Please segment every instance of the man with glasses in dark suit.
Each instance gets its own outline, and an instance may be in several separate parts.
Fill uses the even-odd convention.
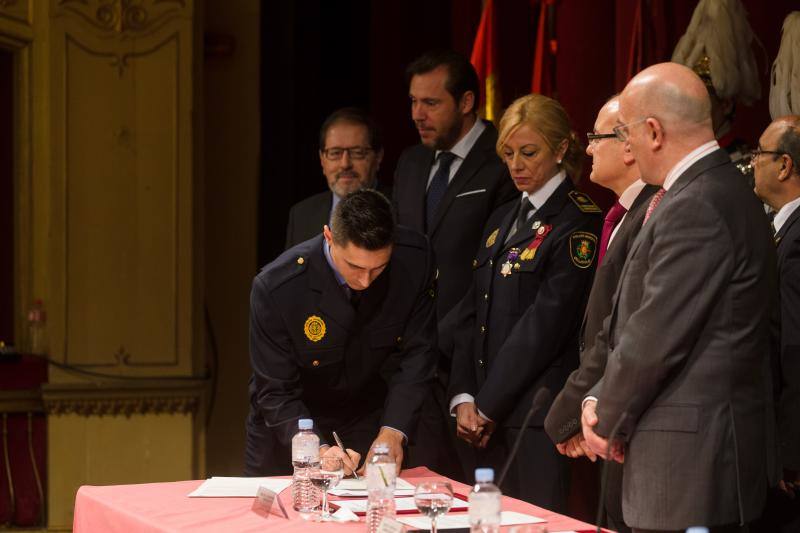
[[[357,108],[348,107],[337,110],[327,117],[320,128],[319,143],[319,157],[322,171],[326,178],[329,190],[314,195],[296,204],[291,208],[287,225],[286,248],[296,245],[321,233],[323,225],[328,224],[333,211],[340,199],[350,193],[363,188],[375,188],[380,189],[377,176],[383,156],[383,150],[381,134],[376,124],[365,112]]]

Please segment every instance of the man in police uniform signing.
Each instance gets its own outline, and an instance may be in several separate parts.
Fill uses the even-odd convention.
[[[347,473],[358,465],[360,457],[379,442],[388,444],[400,468],[404,446],[433,375],[436,362],[436,336],[433,256],[423,235],[395,225],[389,201],[376,190],[359,190],[341,200],[323,234],[295,246],[262,269],[253,282],[251,297],[250,354],[253,373],[249,383],[250,409],[246,425],[246,475],[269,475],[290,473],[290,444],[299,418],[312,418],[323,446],[322,453],[342,455]],[[337,447],[327,448],[334,430],[349,449],[347,455]],[[280,444],[274,451],[267,443],[272,436]]]

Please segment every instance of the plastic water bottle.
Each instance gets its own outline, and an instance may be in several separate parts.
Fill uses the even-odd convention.
[[[475,470],[476,483],[469,495],[469,521],[471,533],[498,533],[501,519],[501,492],[497,486],[493,484],[495,471],[491,468],[479,468]]]
[[[319,437],[312,431],[314,422],[310,419],[300,419],[298,423],[299,430],[292,439],[292,463],[294,467],[292,485],[293,505],[294,509],[304,515],[311,515],[319,502],[319,498],[316,490],[311,483],[310,476],[311,468],[319,466]]]
[[[389,454],[389,447],[384,444],[377,444],[373,449],[373,457],[366,467],[366,478],[368,494],[367,523],[367,532],[375,533],[384,517],[395,518],[395,507],[394,494],[396,483],[396,469],[395,458]]]

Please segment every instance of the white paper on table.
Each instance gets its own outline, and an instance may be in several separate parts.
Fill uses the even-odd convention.
[[[217,477],[215,476],[205,481],[196,489],[187,496],[190,497],[255,497],[260,486],[265,487],[277,493],[279,493],[291,485],[292,479],[284,479],[264,477]]]
[[[337,521],[342,522],[354,521],[357,522],[359,521],[359,517],[350,510],[344,507],[340,507],[336,512],[332,513],[332,515]]]
[[[329,490],[329,494],[340,496],[348,496],[365,497],[367,493],[366,478],[363,476],[358,479],[350,478],[341,480],[336,487]],[[405,480],[397,478],[394,496],[408,496],[413,495],[415,489],[412,484]]]
[[[332,502],[339,506],[347,508],[356,513],[367,513],[368,499],[354,499],[352,500],[339,500]],[[406,511],[416,511],[417,508],[414,502],[414,498],[406,497],[395,498],[395,509],[397,512]],[[468,508],[468,502],[460,498],[454,497],[454,501],[451,508],[457,507],[462,510]]]
[[[509,511],[501,511],[501,526],[526,524],[547,522],[546,520],[530,515]],[[437,517],[437,529],[448,529],[469,528],[469,519],[468,514],[462,514],[458,515],[448,515]],[[418,517],[398,517],[397,520],[404,524],[420,529],[430,529],[431,523],[430,518],[423,516]]]

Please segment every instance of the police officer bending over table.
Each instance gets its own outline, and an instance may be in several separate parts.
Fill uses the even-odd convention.
[[[330,227],[325,226],[323,234],[295,246],[263,268],[253,281],[251,296],[250,353],[253,374],[249,383],[250,407],[247,423],[245,475],[270,475],[291,473],[290,444],[299,418],[313,418],[323,448],[321,453],[343,455],[347,474],[378,441],[388,444],[399,468],[403,457],[403,445],[414,426],[437,362],[433,258],[424,235],[395,225],[389,201],[381,193],[365,188],[346,197],[335,208]],[[327,448],[335,430],[349,449],[347,457],[338,447]],[[279,443],[278,450],[269,446],[270,436]]]
[[[538,388],[545,386],[555,395],[561,388],[570,372],[578,366],[578,330],[593,274],[598,231],[602,222],[599,208],[584,194],[574,190],[572,179],[580,175],[581,148],[570,128],[566,113],[558,101],[534,93],[516,100],[502,117],[496,151],[505,160],[520,196],[498,209],[488,220],[474,266],[473,285],[455,310],[460,325],[457,331],[449,393],[451,413],[457,414],[457,435],[482,450],[477,462],[499,468],[504,462],[517,436],[522,432],[522,445],[502,488],[504,493],[552,510],[564,511],[566,487],[566,464],[554,450],[541,426],[549,406],[543,406],[525,429],[521,426]]]

